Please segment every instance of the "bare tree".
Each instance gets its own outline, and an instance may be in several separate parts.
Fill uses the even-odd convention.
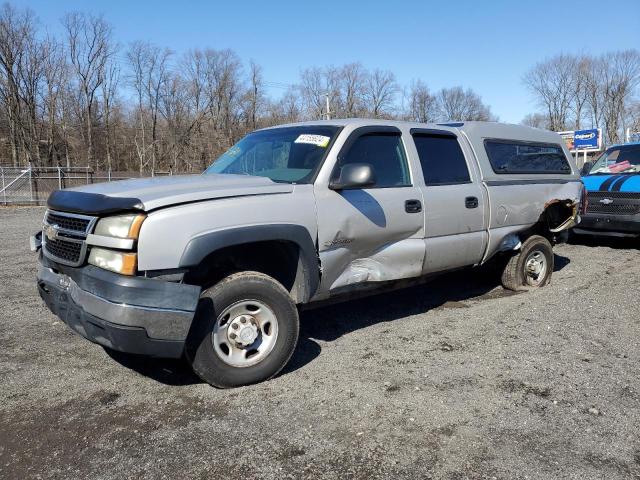
[[[189,142],[189,137],[195,125],[189,100],[192,92],[186,79],[177,72],[172,72],[165,83],[161,97],[162,101],[160,110],[165,122],[166,137],[169,144],[168,153],[170,158],[169,169],[173,171],[191,171],[194,167],[189,157],[184,155]]]
[[[60,162],[60,154],[57,147],[56,138],[60,104],[60,98],[64,91],[64,85],[67,75],[67,67],[64,56],[65,56],[63,45],[53,37],[49,36],[42,43],[44,62],[44,106],[46,116],[47,130],[46,138],[47,150],[46,158],[49,165]]]
[[[568,124],[570,111],[575,98],[576,84],[577,59],[573,56],[561,54],[546,60],[537,64],[524,75],[523,81],[534,95],[539,104],[545,111],[549,118],[549,125],[552,130],[559,131],[565,129]]]
[[[525,116],[521,122],[522,125],[543,129],[548,129],[548,118],[544,114],[538,113],[533,113]]]
[[[44,69],[44,52],[42,44],[32,35],[27,39],[25,47],[25,54],[22,58],[18,71],[19,85],[19,94],[23,112],[21,135],[23,142],[23,148],[28,162],[39,164],[40,158],[39,145],[40,134],[38,112]]]
[[[633,101],[627,109],[626,116],[627,117],[626,124],[630,131],[636,134],[640,132],[640,101]]]
[[[200,50],[192,50],[185,55],[181,63],[184,80],[184,87],[188,93],[185,108],[188,113],[188,123],[183,130],[182,137],[183,149],[191,147],[192,151],[189,168],[194,168],[195,162],[201,163],[205,156],[202,145],[202,140],[204,136],[204,123],[210,109],[211,96],[207,94],[207,63],[204,53]]]
[[[139,171],[142,172],[147,163],[146,159],[147,153],[146,130],[145,112],[146,98],[146,90],[145,85],[146,81],[147,57],[147,44],[140,42],[134,42],[130,47],[126,54],[129,65],[130,72],[129,81],[135,91],[137,103],[136,114],[138,127],[134,138],[139,167]]]
[[[148,109],[151,119],[152,164],[151,168],[153,173],[155,171],[159,156],[158,149],[158,126],[160,102],[160,95],[168,76],[168,67],[167,63],[171,53],[168,49],[163,49],[151,48],[146,71],[146,80],[145,84]]]
[[[241,62],[235,53],[229,50],[205,49],[207,50],[193,50],[186,55],[181,63],[184,79],[185,87],[189,93],[188,99],[190,122],[185,134],[185,143],[192,150],[194,159],[203,167],[207,165],[212,155],[221,153],[229,147],[247,128],[241,120],[246,117],[245,103],[247,87],[243,80]]]
[[[361,64],[356,62],[344,65],[341,69],[340,73],[341,81],[341,97],[342,113],[344,117],[357,117],[363,113],[363,101],[365,94],[365,84],[368,73]]]
[[[357,67],[350,66],[348,74],[352,77],[344,78],[345,68],[329,66],[324,68],[314,67],[306,69],[301,72],[299,89],[309,118],[318,119],[328,116],[345,117],[347,108],[352,114],[357,105],[356,92],[351,90],[357,82]],[[326,104],[327,96],[331,112],[327,112]],[[348,102],[350,107],[345,107]]]
[[[426,123],[435,121],[437,119],[438,111],[438,103],[436,97],[431,94],[427,86],[420,80],[412,82],[409,90],[408,107],[408,118],[413,121]]]
[[[304,106],[301,99],[301,95],[297,87],[289,87],[282,97],[282,98],[277,101],[270,104],[269,111],[269,117],[266,122],[269,124],[290,123],[300,121],[303,117]]]
[[[61,140],[62,147],[64,151],[65,166],[69,167],[81,164],[81,159],[76,157],[76,150],[80,150],[81,143],[78,139],[79,136],[77,127],[83,127],[77,123],[81,116],[79,109],[81,103],[79,91],[71,86],[71,81],[65,81],[73,75],[70,66],[65,69],[65,74],[61,88],[58,101],[59,105]],[[86,162],[82,161],[85,166]]]
[[[247,101],[247,112],[246,114],[248,125],[251,129],[255,129],[257,125],[258,116],[263,105],[264,101],[262,68],[252,60],[250,63],[249,72],[249,79],[250,85],[246,95]]]
[[[398,86],[395,79],[393,72],[376,69],[368,75],[364,84],[364,93],[365,107],[374,118],[390,116],[393,109],[396,94],[398,90]]]
[[[96,96],[105,79],[105,65],[114,52],[111,38],[112,34],[111,27],[103,18],[76,12],[65,15],[63,22],[66,33],[69,58],[76,77],[80,93],[82,118],[85,125],[86,143],[86,160],[89,165],[94,159],[94,123],[98,108]],[[96,157],[95,162],[96,169],[99,169],[99,161]]]
[[[441,120],[478,121],[488,121],[496,119],[491,112],[489,107],[483,103],[481,97],[471,89],[464,90],[459,85],[458,87],[446,88],[441,89],[437,95],[438,104]]]
[[[589,71],[591,67],[591,59],[585,55],[580,57],[577,57],[573,63],[573,73],[574,79],[572,83],[573,85],[573,96],[572,107],[574,114],[574,126],[577,131],[582,127],[582,121],[585,113],[585,109],[588,103],[589,93],[588,85],[589,83]]]
[[[104,130],[106,158],[106,166],[108,171],[112,171],[113,155],[113,150],[112,119],[115,99],[118,87],[120,75],[120,69],[118,65],[110,62],[105,66],[105,80],[101,86],[102,90],[104,118]]]
[[[27,9],[20,12],[6,2],[0,10],[0,93],[9,124],[12,163],[15,167],[19,164],[21,152],[25,141],[23,134],[21,94],[20,96],[20,85],[21,68],[28,53],[29,44],[34,37],[34,16],[32,11]]]
[[[605,132],[608,139],[612,144],[620,141],[623,127],[624,117],[631,96],[640,81],[640,53],[636,49],[605,54],[603,64],[607,67],[603,69],[601,78],[602,82],[601,90],[602,96],[602,107]]]
[[[203,52],[206,60],[206,80],[205,91],[208,97],[209,112],[211,124],[215,133],[212,138],[215,152],[221,153],[234,143],[241,117],[241,95],[244,88],[241,79],[241,63],[235,52],[228,50],[220,50],[208,49]],[[203,155],[203,166],[210,160]]]
[[[163,49],[147,42],[133,42],[126,54],[131,70],[130,82],[136,93],[138,122],[140,130],[140,143],[137,148],[141,173],[150,161],[152,174],[156,170],[159,154],[158,123],[160,115],[161,93],[169,76],[168,63],[171,53],[168,49]],[[151,156],[150,160],[146,158],[149,149]],[[147,144],[147,130],[149,134],[149,144]]]
[[[587,105],[592,127],[597,127],[602,125],[602,120],[603,110],[602,106],[603,92],[603,75],[606,68],[605,61],[601,58],[590,58],[588,68],[586,72],[585,82],[585,86],[587,93]]]
[[[316,66],[302,71],[300,77],[300,90],[311,118],[319,119],[323,117],[325,106],[325,96],[327,93],[327,87],[322,70]]]

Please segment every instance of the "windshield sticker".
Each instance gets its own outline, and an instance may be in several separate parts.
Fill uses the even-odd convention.
[[[300,134],[294,143],[300,143],[316,145],[316,146],[325,148],[329,145],[330,137],[325,136],[321,135],[307,134]]]

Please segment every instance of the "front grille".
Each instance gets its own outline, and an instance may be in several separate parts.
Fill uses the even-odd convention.
[[[52,212],[48,212],[46,222],[51,225],[57,225],[61,229],[77,232],[86,233],[91,222],[91,218],[85,218],[73,217],[66,215],[62,215]]]
[[[45,247],[46,252],[57,259],[63,260],[71,264],[75,264],[79,263],[83,248],[83,243],[74,242],[63,240],[46,240]]]
[[[623,215],[635,215],[640,213],[640,193],[630,192],[605,192],[598,192],[588,192],[588,203],[586,211],[588,213],[604,214]]]
[[[72,266],[79,266],[83,264],[85,260],[87,248],[85,240],[87,236],[92,230],[97,218],[90,216],[53,211],[48,211],[45,215],[42,239],[43,247],[43,251],[46,256],[59,263]]]

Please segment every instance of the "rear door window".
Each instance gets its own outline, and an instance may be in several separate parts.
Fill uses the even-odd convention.
[[[548,174],[553,173],[568,174],[572,172],[561,145],[506,140],[485,140],[485,149],[495,174]]]
[[[414,142],[417,150],[423,173],[425,184],[432,186],[458,184],[471,182],[469,172],[465,158],[457,139],[455,136],[422,134],[417,133],[413,135]]]

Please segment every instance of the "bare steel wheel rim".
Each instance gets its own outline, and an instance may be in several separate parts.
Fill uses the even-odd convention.
[[[544,253],[539,250],[535,250],[530,252],[526,259],[524,264],[525,274],[525,280],[528,285],[537,286],[543,282],[546,276],[548,265]]]
[[[234,367],[248,367],[256,364],[264,360],[274,348],[278,334],[278,322],[273,310],[264,303],[256,300],[243,300],[229,306],[217,317],[212,333],[212,341],[215,352],[222,361]]]

